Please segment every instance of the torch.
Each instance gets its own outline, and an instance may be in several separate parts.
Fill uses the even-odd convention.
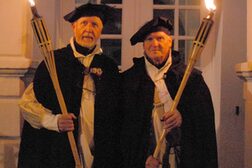
[[[29,1],[31,5],[31,9],[33,16],[31,22],[34,34],[35,34],[37,41],[38,44],[41,52],[44,57],[44,61],[48,70],[50,76],[56,93],[57,97],[62,113],[63,114],[67,114],[67,110],[65,102],[60,87],[56,70],[55,62],[54,57],[54,53],[53,51],[51,39],[48,33],[47,28],[43,19],[38,13],[36,8],[35,3],[33,0],[29,0]],[[70,145],[75,162],[76,168],[80,168],[82,167],[80,161],[75,141],[74,137],[73,132],[67,132],[68,140],[69,138]]]
[[[213,0],[205,0],[206,7],[207,7],[209,11],[208,15],[204,18],[200,26],[195,38],[193,42],[193,45],[191,50],[191,54],[189,58],[188,64],[186,69],[182,80],[172,105],[169,112],[173,113],[178,104],[189,77],[198,57],[199,57],[203,49],[208,36],[210,31],[213,24],[213,20],[212,20],[216,8],[213,2]],[[164,129],[158,141],[154,152],[153,155],[154,158],[158,158],[159,152],[160,152],[160,148],[167,133]]]

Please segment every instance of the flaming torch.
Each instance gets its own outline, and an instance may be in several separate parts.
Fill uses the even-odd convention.
[[[34,34],[35,34],[37,41],[38,44],[41,52],[44,57],[44,61],[45,63],[53,83],[53,84],[61,110],[63,114],[67,114],[67,110],[63,95],[60,88],[54,59],[54,55],[52,45],[51,39],[48,33],[47,28],[43,19],[38,13],[36,8],[35,3],[33,0],[29,0],[29,1],[31,5],[31,9],[33,16],[31,22]],[[73,134],[73,132],[67,132],[68,137],[73,155],[75,162],[76,168],[80,168],[82,167],[80,161],[76,145]]]
[[[205,2],[206,6],[209,11],[208,15],[204,18],[200,26],[195,38],[193,42],[193,44],[187,67],[186,69],[182,80],[176,95],[170,110],[171,114],[176,109],[180,99],[189,77],[198,57],[199,57],[203,49],[208,36],[210,31],[213,24],[213,20],[212,20],[216,8],[214,4],[213,0],[205,0]],[[161,136],[160,136],[155,149],[153,156],[154,158],[158,158],[159,152],[160,152],[160,148],[167,133],[164,129]]]

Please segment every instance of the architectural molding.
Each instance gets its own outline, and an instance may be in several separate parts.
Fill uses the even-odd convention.
[[[235,69],[236,73],[238,77],[245,81],[252,81],[252,61],[248,61],[250,62],[247,62],[236,64]]]
[[[23,57],[0,57],[0,77],[20,77],[24,76],[24,75],[27,71],[31,64],[31,60],[27,58]]]

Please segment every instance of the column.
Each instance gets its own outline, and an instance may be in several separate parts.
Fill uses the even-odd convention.
[[[248,0],[247,3],[247,62],[241,63],[236,65],[235,69],[238,77],[240,77],[244,82],[243,92],[243,96],[245,103],[245,112],[244,139],[245,137],[244,146],[244,167],[247,168],[252,168],[252,162],[251,158],[252,154],[252,47],[251,49],[252,43],[252,1]]]
[[[25,73],[30,65],[30,59],[26,58],[26,55],[29,55],[30,48],[26,45],[30,35],[28,32],[27,27],[28,22],[26,18],[28,18],[27,13],[27,0],[9,0],[7,1],[0,1],[0,21],[1,19],[0,43],[0,110],[0,168],[8,167],[9,168],[15,168],[17,161],[20,138],[21,129],[22,125],[20,111],[18,105],[18,101],[20,96],[24,89],[24,83],[21,78]]]

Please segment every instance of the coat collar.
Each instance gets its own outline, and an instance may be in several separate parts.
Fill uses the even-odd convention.
[[[178,51],[172,51],[172,64],[169,70],[167,71],[171,71],[170,70],[174,72],[175,74],[179,74],[179,71],[175,68],[177,67],[182,64],[183,64],[181,60],[181,58]],[[134,65],[138,67],[138,66],[142,67],[146,66],[145,65],[144,57],[139,57],[141,58],[133,58]]]
[[[168,71],[167,70],[166,74],[171,73],[175,74],[176,78],[182,78],[186,68],[186,66],[181,58],[181,57],[178,51],[173,50],[172,53],[172,64]],[[141,58],[133,58],[134,66],[138,67],[142,67],[146,66],[143,64],[145,64],[144,57],[139,57]],[[199,74],[203,73],[199,70],[195,69],[194,68],[191,75]]]

